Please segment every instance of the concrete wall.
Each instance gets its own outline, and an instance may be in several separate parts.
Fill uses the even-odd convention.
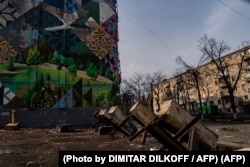
[[[38,109],[34,110],[26,109],[16,109],[15,118],[15,122],[19,122],[22,128],[23,127],[50,127],[63,124],[73,124],[79,126],[91,126],[95,125],[96,122],[97,124],[97,120],[93,115],[97,108],[92,107],[90,108],[85,108],[63,109]],[[11,122],[11,110],[0,110],[0,127],[4,127],[6,124]]]

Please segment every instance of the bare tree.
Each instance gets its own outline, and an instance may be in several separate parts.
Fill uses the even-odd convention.
[[[129,80],[131,90],[134,96],[136,101],[142,101],[142,98],[144,93],[143,86],[145,83],[145,77],[144,79],[145,74],[143,74],[135,73]]]
[[[186,73],[188,73],[191,77],[191,81],[194,81],[190,83],[194,83],[194,85],[193,85],[197,90],[199,101],[200,115],[202,118],[202,105],[201,92],[200,87],[202,79],[201,81],[200,76],[200,74],[198,70],[197,71],[193,65],[191,65],[187,64],[182,58],[183,57],[178,56],[176,59],[176,63],[181,64],[186,71]],[[186,86],[188,87],[191,85]]]
[[[180,95],[180,86],[181,88],[180,84],[182,81],[182,77],[181,77],[183,73],[184,73],[182,68],[178,69],[177,68],[173,74],[172,74],[176,79],[176,83],[177,84],[173,85],[171,95],[172,95],[172,99],[178,104],[181,104],[179,103]]]
[[[241,53],[239,56],[239,62],[237,62],[238,67],[238,71],[233,82],[230,78],[230,74],[228,68],[231,64],[225,59],[223,57],[226,52],[230,50],[230,48],[223,40],[221,41],[217,41],[213,38],[209,38],[206,34],[202,38],[200,38],[198,47],[199,47],[202,54],[201,58],[201,62],[205,62],[210,61],[215,65],[217,70],[216,72],[220,80],[224,82],[228,91],[230,101],[232,110],[234,114],[234,118],[238,118],[236,116],[236,106],[234,93],[236,89],[237,85],[238,82],[242,75],[243,68],[243,64],[246,56],[249,49],[249,45],[247,48],[246,46],[241,49]],[[247,43],[245,42],[242,44],[244,45]]]
[[[134,95],[131,89],[132,86],[131,85],[129,81],[130,80],[124,79],[123,78],[120,85],[121,95],[121,109],[127,113],[129,113],[130,107],[133,105],[134,101]]]
[[[143,74],[135,73],[131,78],[127,79],[123,79],[121,83],[122,102],[122,105],[124,110],[129,111],[129,108],[137,101],[139,101],[147,105],[146,102],[147,96],[145,88],[146,88],[146,83],[145,76],[147,75]]]
[[[205,107],[207,108],[205,108],[207,112],[208,110],[208,104],[211,91],[210,90],[208,86],[209,85],[207,85],[203,87],[202,90],[204,93],[206,98],[205,99]]]
[[[157,107],[156,111],[160,110],[161,100],[161,91],[164,90],[164,84],[162,83],[163,81],[166,77],[162,72],[163,71],[159,71],[155,72],[151,75],[149,74],[146,76],[147,94],[149,104],[152,111],[154,111],[153,102],[155,101],[157,105]]]
[[[160,103],[160,92],[162,89],[162,87],[158,86],[163,84],[161,83],[165,78],[165,74],[164,76],[161,71],[156,72],[152,74],[154,75],[147,74],[143,74],[135,73],[131,78],[127,79],[123,79],[121,84],[122,104],[123,107],[126,111],[134,102],[139,101],[151,108],[152,112],[153,110],[153,100],[154,100],[158,103]],[[155,97],[155,99],[152,98]]]

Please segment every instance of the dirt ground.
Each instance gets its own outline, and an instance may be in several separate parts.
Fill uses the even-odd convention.
[[[25,128],[21,128],[17,130],[7,130],[3,128],[0,129],[0,167],[24,167],[29,166],[52,167],[58,167],[58,150],[72,150],[87,151],[91,150],[100,151],[134,151],[138,150],[143,151],[149,151],[153,148],[161,148],[162,146],[154,137],[149,134],[146,138],[146,143],[141,145],[142,137],[140,136],[131,141],[130,138],[118,132],[112,137],[108,135],[100,135],[99,131],[93,128],[83,128],[77,127],[74,132],[61,133],[57,133],[55,128],[37,129]],[[205,123],[205,125],[219,135],[218,144],[218,150],[233,150],[241,148],[250,147],[250,124],[240,124],[210,123]]]

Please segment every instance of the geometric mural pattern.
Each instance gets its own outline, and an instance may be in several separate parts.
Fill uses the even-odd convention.
[[[108,19],[114,15],[115,13],[115,12],[109,5],[104,2],[100,2],[100,13],[101,17],[100,18],[100,22],[103,23],[107,21],[107,19]]]
[[[3,86],[1,82],[0,84],[0,96],[1,96],[0,100],[1,98],[0,103],[0,108],[3,108],[3,106],[11,102],[11,101],[15,96],[13,92],[8,88],[5,88],[4,85]]]
[[[98,27],[98,28],[95,29],[90,35],[86,36],[86,44],[93,52],[99,59],[102,59],[112,51],[112,47],[113,48],[115,43],[114,42],[109,35],[105,33],[102,29]]]
[[[117,0],[24,0],[0,0],[0,104],[0,108],[6,108],[13,107],[14,103],[16,108],[22,107],[29,108],[62,108],[85,107],[113,105],[115,96],[119,91],[121,69],[118,48],[118,25]]]
[[[15,8],[12,7],[7,0],[0,0],[0,29],[2,29],[2,28],[7,26],[8,24],[12,22],[19,16]]]
[[[56,31],[45,31],[41,32],[41,35],[50,45],[52,47],[60,53],[65,53],[70,50],[70,47],[75,45],[80,42],[80,40],[72,31],[66,30],[58,30]]]
[[[11,59],[11,58],[16,56],[16,52],[13,47],[9,45],[7,41],[5,40],[0,36],[0,66],[2,65]]]

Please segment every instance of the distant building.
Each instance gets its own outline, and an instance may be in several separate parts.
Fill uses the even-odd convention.
[[[195,114],[199,113],[199,101],[198,90],[193,79],[192,72],[197,72],[199,76],[199,86],[202,104],[202,107],[206,106],[208,108],[202,110],[203,114],[208,114],[222,112],[231,112],[231,109],[228,91],[224,81],[222,79],[220,73],[216,71],[215,65],[212,61],[196,68],[191,71],[187,71],[171,78],[168,78],[154,88],[161,88],[159,96],[159,104],[161,104],[166,100],[172,99],[191,113]],[[224,56],[221,58],[226,65],[224,66],[227,73],[228,80],[232,83],[236,80],[239,72],[241,54],[243,54],[243,51],[247,53],[242,64],[243,68],[242,73],[240,76],[236,89],[234,93],[237,110],[239,112],[250,112],[250,50],[248,46],[234,52]],[[154,94],[154,110],[157,111],[160,107],[157,103],[156,99],[157,94]]]

